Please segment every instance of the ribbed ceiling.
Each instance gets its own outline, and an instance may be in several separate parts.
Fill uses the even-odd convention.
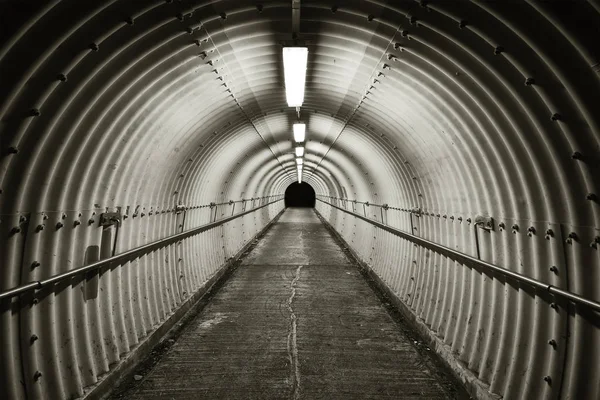
[[[451,213],[488,213],[493,215],[588,224],[598,220],[598,206],[586,200],[586,194],[599,191],[593,176],[597,163],[572,159],[574,151],[594,160],[598,152],[598,119],[593,105],[598,103],[597,47],[591,37],[600,17],[593,2],[530,3],[520,2],[392,2],[350,1],[337,4],[303,0],[299,41],[310,49],[305,103],[300,118],[308,124],[306,179],[323,194],[342,195],[345,189],[350,198]],[[138,203],[166,208],[176,202],[192,205],[213,200],[263,195],[258,191],[281,192],[295,177],[290,128],[297,115],[285,103],[281,47],[292,43],[291,2],[249,2],[237,1],[105,2],[95,8],[84,2],[4,3],[2,66],[3,212],[104,207]],[[267,163],[275,173],[251,180]],[[556,194],[556,186],[570,189]]]

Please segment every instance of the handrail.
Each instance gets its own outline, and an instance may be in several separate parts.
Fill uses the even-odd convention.
[[[181,240],[221,225],[248,214],[283,200],[279,199],[243,212],[185,231],[135,248],[105,259],[55,275],[43,280],[29,282],[2,292],[0,292],[0,300],[14,297],[33,290],[38,290],[72,277],[116,263],[126,260],[133,257],[148,253],[153,250]]]
[[[217,206],[227,205],[231,205],[239,203],[252,202],[252,201],[270,199],[278,196],[277,194],[272,196],[255,197],[249,198],[245,198],[238,200],[230,200],[219,203],[212,202],[208,204],[192,206],[180,206],[185,208],[182,210],[193,210],[205,208],[211,208]]]
[[[368,201],[361,201],[354,199],[348,199],[335,197],[331,196],[318,195],[315,197],[323,197],[335,200],[357,204],[362,204],[369,207],[375,207],[382,208],[386,210],[392,210],[403,211],[412,213],[416,213],[416,208],[411,209],[407,209],[390,206],[389,204],[380,204],[372,203]],[[324,200],[319,200],[322,201]]]
[[[363,205],[378,207],[382,208],[386,208],[389,206],[386,204],[379,204],[371,203],[367,201],[361,201],[354,199],[348,199],[340,198],[329,196],[325,196],[321,195],[320,197],[325,197],[331,199],[343,201],[346,201],[351,203],[360,204],[365,204]]]
[[[561,297],[575,303],[586,306],[596,311],[600,311],[600,303],[569,291],[564,290],[521,274],[478,259],[463,253],[389,226],[356,213],[347,210],[325,201],[317,198],[317,200],[367,222],[395,235],[432,250],[446,255],[455,260],[463,262],[469,265],[474,265],[485,270],[496,272],[520,282],[525,283],[535,288],[546,290],[555,296]]]
[[[211,207],[223,205],[232,205],[234,204],[248,202],[258,200],[269,199],[274,197],[278,197],[275,195],[271,196],[268,196],[252,198],[236,200],[237,201],[231,200],[230,200],[220,203],[211,203],[205,206],[207,207]]]

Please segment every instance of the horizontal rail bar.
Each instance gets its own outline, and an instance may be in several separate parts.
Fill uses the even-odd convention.
[[[363,204],[369,206],[384,208],[389,207],[385,204],[379,204],[371,203],[367,201],[365,202],[356,200],[339,198],[334,197],[322,196],[325,197],[335,200],[343,201],[351,203],[359,204]]]
[[[482,269],[489,271],[493,271],[515,280],[529,285],[535,288],[545,290],[554,295],[568,300],[572,302],[586,306],[600,312],[600,303],[571,292],[556,287],[502,267],[486,262],[463,253],[397,229],[384,224],[317,198],[317,200],[367,222],[395,235],[432,250],[446,255],[455,260],[463,262],[469,265],[474,265]]]
[[[220,203],[211,203],[201,207],[211,207],[223,205],[230,205],[238,203],[248,202],[258,200],[270,199],[278,196],[267,196],[265,197],[261,197],[245,199],[237,200],[236,201],[232,200]]]
[[[258,210],[283,200],[279,199],[243,212],[182,232],[135,248],[105,259],[62,273],[53,276],[43,280],[30,282],[10,289],[0,293],[0,300],[14,297],[33,290],[38,290],[48,286],[90,271],[116,264],[141,255],[146,254],[156,249],[187,238],[221,225]]]
[[[264,197],[260,197],[243,199],[239,200],[229,200],[224,202],[218,203],[212,203],[200,205],[192,206],[187,206],[183,205],[181,209],[175,211],[183,211],[199,209],[206,208],[211,208],[217,206],[227,205],[231,205],[239,203],[249,202],[259,200],[272,199],[278,196],[266,196]]]
[[[366,201],[362,201],[335,197],[329,196],[316,196],[319,197],[323,197],[328,198],[331,200],[335,200],[344,202],[357,204],[361,204],[365,205],[369,207],[375,207],[382,208],[386,210],[392,210],[403,211],[413,213],[417,212],[416,208],[410,209],[405,209],[397,207],[390,206],[389,204],[377,204]]]

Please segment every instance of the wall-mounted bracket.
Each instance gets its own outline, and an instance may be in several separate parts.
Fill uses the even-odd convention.
[[[492,217],[482,216],[477,216],[475,219],[475,225],[485,230],[490,231],[494,230],[494,220]]]
[[[122,214],[119,212],[108,212],[106,213],[102,213],[100,216],[100,226],[105,226],[120,225],[122,221]]]
[[[410,212],[418,217],[421,217],[423,214],[423,210],[419,207],[413,207]]]
[[[292,32],[294,36],[296,39],[300,31],[300,17],[301,1],[299,0],[292,0]]]

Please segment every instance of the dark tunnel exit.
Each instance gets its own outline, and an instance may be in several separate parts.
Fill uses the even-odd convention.
[[[316,199],[315,192],[311,185],[304,183],[299,183],[295,182],[290,185],[286,190],[285,195],[285,207],[308,207],[312,208],[315,207]]]

